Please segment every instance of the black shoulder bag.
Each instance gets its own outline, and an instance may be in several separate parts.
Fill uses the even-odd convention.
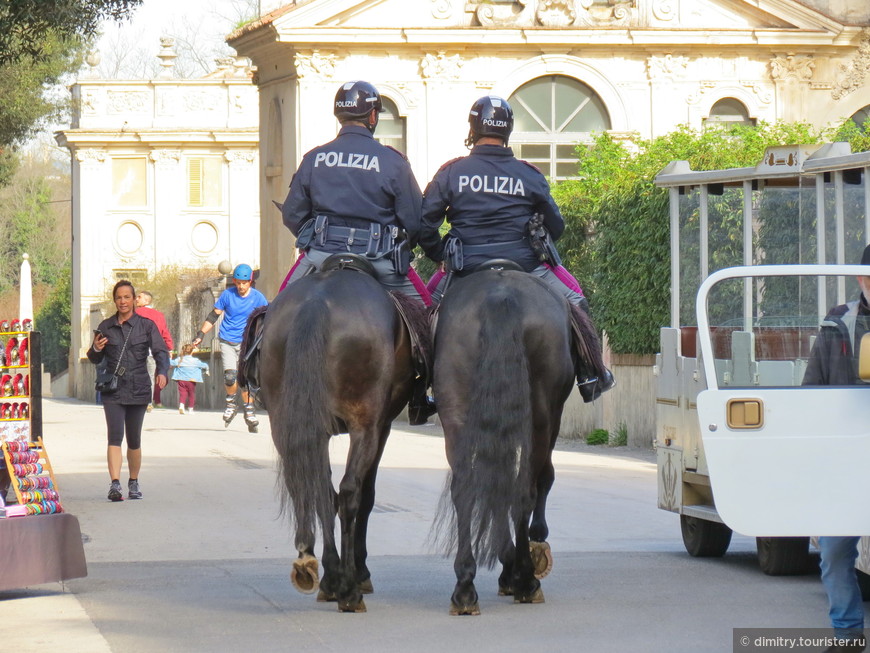
[[[122,349],[119,355],[115,370],[110,373],[107,369],[101,372],[98,370],[95,385],[95,390],[103,395],[114,394],[118,389],[119,377],[118,372],[123,355],[128,341],[133,329],[131,324],[131,328],[126,337]]]

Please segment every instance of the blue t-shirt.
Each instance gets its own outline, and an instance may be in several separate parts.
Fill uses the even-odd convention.
[[[267,306],[268,302],[263,294],[253,287],[244,298],[239,295],[237,288],[234,286],[223,291],[215,303],[214,308],[223,311],[223,318],[220,326],[219,337],[224,340],[231,342],[238,343],[242,341],[243,336],[248,317],[255,309],[261,306]]]

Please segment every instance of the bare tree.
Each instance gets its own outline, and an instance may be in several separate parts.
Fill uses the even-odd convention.
[[[226,35],[240,26],[258,16],[258,0],[224,0],[211,4],[207,10],[182,14],[163,23],[158,34],[151,27],[134,21],[127,25],[114,29],[99,41],[98,62],[90,72],[91,76],[108,79],[153,79],[162,71],[157,55],[160,49],[159,36],[167,36],[175,38],[176,57],[173,69],[174,76],[180,78],[195,78],[203,76],[214,70],[216,59],[236,54],[225,42]]]

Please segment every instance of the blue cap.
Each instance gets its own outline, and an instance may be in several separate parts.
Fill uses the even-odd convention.
[[[236,266],[233,272],[233,278],[244,281],[251,280],[252,276],[252,269],[249,265],[245,264],[240,264]]]

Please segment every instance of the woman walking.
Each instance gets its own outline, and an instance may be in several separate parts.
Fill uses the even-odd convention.
[[[156,363],[155,383],[162,389],[166,385],[169,360],[166,345],[155,323],[135,312],[135,289],[130,281],[121,280],[113,287],[113,299],[117,310],[115,314],[100,323],[86,357],[97,365],[105,360],[105,371],[115,377],[114,385],[100,390],[108,431],[107,461],[111,482],[107,499],[121,502],[124,498],[120,481],[122,462],[122,444],[126,434],[128,473],[128,499],[142,499],[142,493],[138,481],[141,464],[141,431],[145,413],[151,399],[151,384],[146,361],[150,352]]]

